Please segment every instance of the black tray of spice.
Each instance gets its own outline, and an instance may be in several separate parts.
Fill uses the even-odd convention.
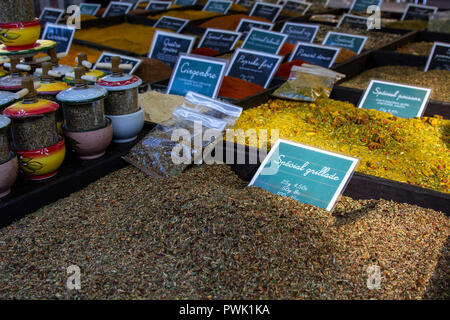
[[[357,58],[336,66],[335,71],[345,74],[346,78],[334,86],[333,93],[337,99],[349,101],[353,103],[357,103],[361,97],[370,79],[375,79],[406,84],[421,87],[432,88],[432,92],[424,116],[442,115],[446,119],[450,119],[450,93],[448,89],[448,71],[442,70],[433,70],[426,72],[423,71],[428,57],[415,55],[408,55],[408,59],[405,59],[405,55],[387,51],[374,50]]]
[[[24,180],[19,178],[13,186],[11,190],[11,194],[0,200],[0,227],[7,225],[21,218],[27,214],[31,213],[46,205],[81,189],[100,178],[127,165],[127,164],[121,157],[127,153],[137,141],[153,128],[154,124],[150,123],[146,123],[137,140],[133,142],[121,144],[112,143],[107,150],[104,156],[98,159],[86,161],[79,160],[72,152],[66,152],[66,157],[63,164],[59,169],[57,175],[49,180],[38,183]]]
[[[445,193],[425,188],[367,174],[359,172],[355,172],[344,194],[356,199],[383,199],[412,204],[427,208],[443,211],[450,216],[450,194]],[[254,149],[256,148],[241,145],[231,142],[223,142],[224,153],[224,163],[225,161],[226,149],[234,153],[234,164],[230,164],[231,168],[237,173],[240,178],[246,181],[250,181],[260,164],[260,160],[262,160],[268,151]],[[245,110],[261,105],[274,98],[271,94],[277,88],[272,88],[248,98],[235,102],[235,104],[240,106]],[[236,164],[238,154],[245,159],[244,164]],[[257,159],[256,163],[251,164],[250,159]],[[332,94],[329,98],[336,99],[336,96]],[[254,157],[261,153],[261,157]]]

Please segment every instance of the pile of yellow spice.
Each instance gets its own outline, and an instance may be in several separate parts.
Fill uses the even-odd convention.
[[[269,130],[267,140],[271,142],[270,129],[279,129],[279,137],[356,157],[361,160],[357,171],[372,175],[439,191],[449,194],[450,180],[450,121],[438,118],[431,118],[427,117],[410,119],[398,118],[389,114],[373,110],[359,109],[349,103],[328,99],[319,99],[312,103],[304,103],[276,99],[268,102],[257,107],[245,110],[235,125],[234,129],[255,129],[257,137],[259,128]],[[244,143],[253,147],[264,146],[265,141],[246,138]]]

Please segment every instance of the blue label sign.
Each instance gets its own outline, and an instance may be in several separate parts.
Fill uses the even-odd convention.
[[[367,13],[366,12],[368,7],[373,5],[378,6],[382,5],[381,4],[382,0],[354,0],[350,8],[349,12]]]
[[[298,42],[290,58],[290,61],[297,60],[302,60],[316,65],[321,66],[328,68],[332,67],[339,53],[340,49],[335,47],[314,44],[302,42]]]
[[[175,5],[186,6],[191,6],[195,5],[195,4],[197,0],[176,0],[173,2]]]
[[[307,12],[312,4],[308,2],[292,0],[287,0],[284,5],[283,10],[300,13],[303,15]]]
[[[279,139],[271,149],[259,168],[249,185],[263,188],[274,194],[285,197],[289,197],[303,203],[310,204],[331,211],[339,197],[343,192],[355,169],[359,161],[358,159],[338,154],[285,140]]]
[[[237,49],[232,59],[228,70],[227,75],[245,80],[262,86],[267,89],[283,57],[266,53],[242,49]]]
[[[99,63],[111,63],[111,58],[115,56],[119,56],[121,59],[121,64],[129,64],[133,66],[134,67],[130,70],[122,70],[123,73],[132,74],[134,73],[141,63],[143,61],[141,60],[133,57],[122,55],[117,54],[109,52],[102,52],[101,56],[98,59],[93,69],[100,70],[106,73],[107,74],[111,74],[110,69],[106,69],[98,68],[97,65]]]
[[[256,28],[252,28],[248,34],[241,47],[241,48],[246,49],[264,52],[273,54],[277,54],[286,40],[287,35],[281,33],[268,31]]]
[[[375,80],[371,80],[358,106],[360,108],[369,109],[373,109],[389,113],[397,117],[406,118],[420,117],[424,112],[431,90],[432,89],[423,88],[388,82]]]
[[[215,98],[217,96],[221,82],[227,66],[227,61],[213,58],[202,58],[190,55],[182,54],[179,58],[172,74],[168,88],[168,94],[184,95],[189,91],[191,91],[211,97]]]
[[[189,21],[185,19],[176,18],[167,16],[163,16],[155,23],[153,27],[172,30],[177,33],[183,29],[184,27]]]
[[[339,47],[345,48],[355,52],[358,54],[361,52],[367,39],[367,36],[363,36],[343,33],[333,32],[329,31],[322,44]]]
[[[46,7],[42,10],[40,17],[39,18],[41,22],[46,23],[52,23],[56,24],[61,18],[64,13],[64,9],[58,9]]]
[[[319,25],[314,25],[304,24],[298,23],[286,22],[282,28],[281,33],[288,35],[287,42],[293,44],[300,42],[312,42],[314,39],[319,29]]]
[[[132,6],[132,4],[123,2],[111,1],[108,5],[108,6],[102,16],[103,18],[108,17],[118,16],[125,15],[131,10]]]
[[[68,53],[75,33],[75,28],[64,25],[60,25],[49,23],[47,23],[44,30],[43,35],[43,39],[55,41],[57,44],[56,49],[57,53]]]
[[[209,0],[205,6],[204,5],[203,11],[215,12],[217,13],[226,14],[230,8],[233,3],[232,1],[216,0]]]
[[[265,30],[270,30],[273,28],[273,24],[271,23],[260,22],[252,20],[246,19],[241,19],[236,30],[238,32],[242,33],[243,35],[247,35],[251,28],[257,28]]]
[[[342,26],[343,24],[346,25],[346,24],[352,27],[364,29],[368,29],[369,25],[369,19],[364,17],[356,16],[357,15],[344,14],[341,18],[337,26],[338,28]]]
[[[446,43],[435,42],[432,49],[427,62],[425,69],[425,71],[432,70],[446,70],[450,71],[450,44]]]
[[[195,36],[191,36],[176,34],[160,30],[157,30],[153,38],[152,43],[148,57],[156,59],[165,63],[173,68],[177,61],[180,53],[189,53],[193,46],[195,40]]]
[[[438,8],[437,7],[429,6],[422,5],[408,4],[406,9],[402,16],[401,20],[428,20],[430,15],[431,15],[437,12]]]
[[[232,50],[241,36],[241,33],[237,32],[229,31],[218,29],[208,28],[204,34],[199,44],[199,47],[203,47],[210,48],[217,51],[221,53],[227,52]]]
[[[170,7],[171,3],[172,2],[164,1],[150,1],[147,6],[145,10],[150,11],[157,11],[166,10]]]
[[[264,18],[270,21],[274,22],[280,13],[282,9],[281,5],[272,4],[268,3],[256,2],[253,7],[249,15]]]
[[[100,4],[81,3],[80,6],[80,13],[83,14],[87,15],[94,16],[96,15],[101,6]]]
[[[236,3],[237,4],[242,6],[248,9],[250,9],[254,4],[256,0],[237,0]]]

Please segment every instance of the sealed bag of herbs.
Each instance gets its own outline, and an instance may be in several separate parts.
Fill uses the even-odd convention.
[[[208,145],[211,149],[220,139],[222,133],[229,124],[227,120],[214,117],[208,114],[214,113],[214,109],[209,112],[205,112],[208,107],[204,106],[200,109],[189,108],[185,106],[180,106],[175,109],[170,119],[158,125],[150,132],[137,144],[132,149],[124,158],[128,162],[150,175],[157,177],[167,177],[180,174],[191,164],[201,164],[203,157],[203,151]]]
[[[313,102],[319,98],[328,98],[330,95],[334,85],[336,82],[345,77],[345,75],[333,71],[329,69],[309,64],[304,64],[301,66],[293,66],[288,80],[276,90],[273,94],[275,97],[295,100]]]

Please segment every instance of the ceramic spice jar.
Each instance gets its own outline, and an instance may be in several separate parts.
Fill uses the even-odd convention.
[[[19,63],[19,57],[11,57],[9,62],[4,64],[5,67],[9,67],[10,75],[6,76],[0,78],[0,90],[15,91],[19,91],[22,87],[22,80],[27,77],[31,77],[31,76],[21,71],[31,71],[31,67],[28,65]]]
[[[121,60],[119,56],[113,56],[111,59],[111,63],[102,64],[102,67],[110,68],[111,74],[103,77],[95,83],[98,86],[108,90],[108,95],[105,100],[105,113],[108,115],[121,115],[133,113],[138,111],[138,87],[142,84],[142,80],[138,76],[123,73],[123,69],[133,68],[132,66],[127,64],[123,65],[120,64]]]
[[[10,149],[10,131],[11,121],[7,116],[1,115],[0,116],[0,164],[4,163],[5,162],[9,159],[11,150]]]
[[[56,95],[60,92],[69,88],[70,87],[66,82],[55,80],[55,78],[60,78],[62,74],[56,71],[52,70],[52,64],[49,62],[43,62],[41,68],[36,69],[36,74],[40,75],[40,82],[41,86],[37,89],[37,93],[40,98],[49,100],[57,102]]]
[[[0,91],[0,112],[1,112],[7,107],[12,104],[15,100],[15,94],[12,92],[4,91]]]
[[[95,78],[84,75],[85,71],[82,67],[75,67],[75,74],[67,74],[67,76],[74,78],[74,86],[57,94],[56,98],[62,105],[64,117],[64,126],[67,130],[74,131],[87,131],[101,128],[105,126],[106,122],[104,106],[104,100],[108,92],[106,89],[91,85],[88,85],[87,81],[95,81]]]
[[[16,179],[18,170],[18,162],[15,153],[10,150],[9,143],[9,137],[11,120],[7,116],[0,115],[0,198],[4,197],[10,193],[10,188],[14,183]]]
[[[60,138],[57,133],[56,116],[56,111],[60,108],[58,104],[52,101],[43,99],[38,99],[33,80],[30,78],[22,80],[22,85],[24,89],[17,93],[18,97],[25,93],[23,100],[12,105],[5,109],[2,113],[12,119],[12,134],[14,150],[33,150],[49,146],[57,143]]]

